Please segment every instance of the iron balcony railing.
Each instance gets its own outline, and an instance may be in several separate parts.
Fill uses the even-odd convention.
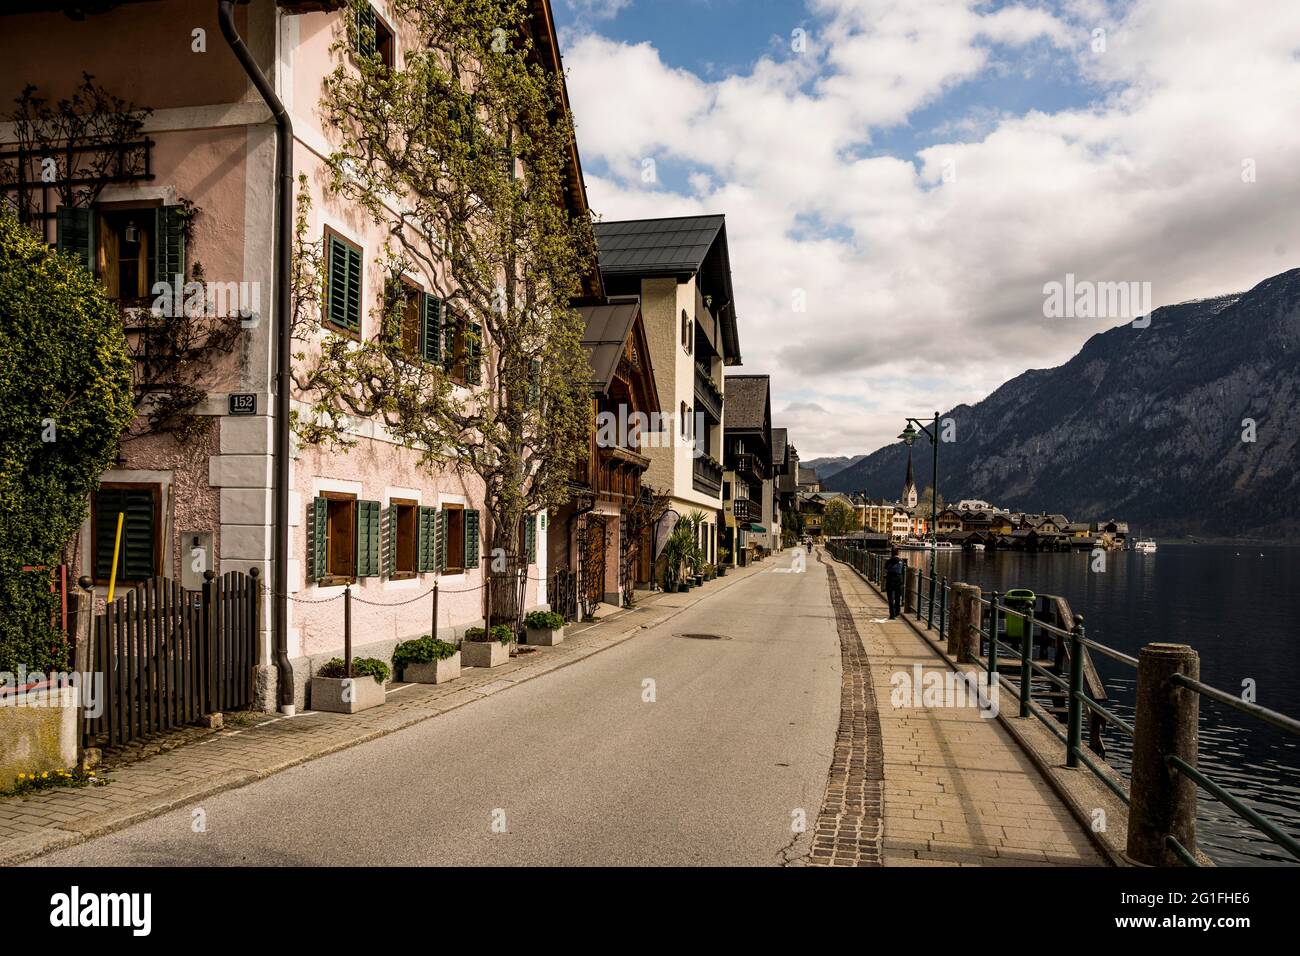
[[[1123,719],[1088,694],[1084,687],[1086,649],[1137,670],[1140,659],[1086,637],[1083,616],[1075,615],[1073,627],[1066,630],[1037,619],[1032,611],[1024,612],[1006,605],[996,590],[989,599],[979,596],[980,622],[969,625],[979,639],[978,652],[972,655],[975,663],[1008,692],[1015,694],[1020,718],[1037,717],[1065,746],[1067,768],[1085,767],[1125,805],[1133,806],[1132,789],[1117,781],[1118,773],[1108,764],[1095,762],[1081,742],[1084,713],[1090,713],[1135,741],[1145,729]],[[1300,861],[1300,842],[1187,760],[1168,752],[1161,759],[1168,772],[1182,775],[1276,845]],[[924,621],[927,630],[933,629],[937,619],[937,634],[948,635],[950,586],[946,578],[926,576],[922,570],[909,568],[904,593],[904,613],[914,612],[918,623]],[[1300,720],[1248,701],[1181,673],[1173,673],[1168,682],[1300,738]],[[878,588],[884,589],[884,555],[831,543],[827,549]],[[1033,659],[1034,636],[1043,630],[1067,642],[1069,665],[1063,677]],[[1064,732],[1056,716],[1034,698],[1034,680],[1066,693],[1068,702]],[[1187,847],[1171,833],[1163,833],[1164,846],[1186,866],[1201,866],[1193,847]],[[1000,625],[1010,618],[1022,621],[1019,647],[1004,642]],[[1009,679],[998,671],[1003,653],[1019,664],[1018,680]]]

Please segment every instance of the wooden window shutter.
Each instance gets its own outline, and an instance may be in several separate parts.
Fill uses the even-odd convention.
[[[465,379],[468,384],[477,385],[481,383],[482,327],[476,323],[470,323],[466,349],[466,360]]]
[[[464,515],[465,561],[466,571],[476,567],[479,563],[480,545],[479,539],[480,531],[480,514],[478,510],[465,510]]]
[[[435,296],[425,293],[422,297],[422,357],[427,361],[436,362],[440,361],[442,354],[442,301]]]
[[[454,371],[456,363],[456,344],[458,320],[452,315],[443,312],[443,336],[442,357],[444,369],[449,373]]]
[[[525,516],[525,540],[527,560],[528,564],[537,564],[537,553],[536,549],[537,541],[537,515]]]
[[[418,513],[417,570],[421,572],[432,572],[438,570],[437,542],[438,538],[438,510],[431,507],[420,507]]]
[[[541,378],[542,364],[539,359],[531,359],[529,365],[529,374],[528,397],[527,402],[530,407],[536,407],[540,404],[541,388]]]
[[[310,510],[307,531],[308,579],[314,582],[319,581],[327,575],[328,522],[328,499],[318,497],[313,500]]]
[[[156,500],[152,488],[102,488],[97,492],[95,512],[95,579],[107,581],[111,575],[119,512],[125,514],[118,566],[118,581],[150,579],[157,573],[156,533],[157,527]]]
[[[435,560],[436,570],[441,571],[445,570],[447,566],[447,550],[449,514],[446,509],[437,511],[437,519],[434,524],[435,534]]]
[[[185,271],[185,236],[183,211],[180,205],[161,206],[155,210],[155,281],[173,282],[176,275],[184,276]]]
[[[357,8],[356,15],[357,44],[356,49],[361,56],[369,57],[374,55],[376,51],[376,15],[373,8],[367,3]]]
[[[353,331],[360,331],[361,271],[361,257],[360,252],[336,237],[330,235],[328,246],[327,316],[332,324]]]
[[[357,578],[377,576],[380,572],[380,515],[381,507],[379,502],[371,501],[357,501],[357,510],[356,553],[357,557]]]
[[[92,209],[64,205],[59,207],[56,214],[56,249],[61,253],[70,253],[78,257],[83,267],[94,274],[95,230],[94,213]]]
[[[382,553],[384,571],[385,575],[391,577],[396,569],[398,507],[390,504],[384,511]]]

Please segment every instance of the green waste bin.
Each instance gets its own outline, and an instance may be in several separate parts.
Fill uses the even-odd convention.
[[[1033,591],[1026,589],[1010,589],[1003,595],[1003,606],[1011,610],[1026,613],[1033,612],[1036,596]],[[1008,639],[1023,640],[1026,621],[1022,618],[1008,613],[1005,617],[1005,632]]]

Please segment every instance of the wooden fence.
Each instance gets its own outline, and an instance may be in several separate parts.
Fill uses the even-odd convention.
[[[95,616],[91,631],[89,670],[104,675],[103,711],[84,720],[83,739],[86,746],[115,746],[184,725],[213,712],[246,707],[252,702],[260,591],[256,568],[251,573],[229,572],[218,577],[210,571],[201,591],[186,591],[178,582],[157,576],[106,606],[104,613]]]

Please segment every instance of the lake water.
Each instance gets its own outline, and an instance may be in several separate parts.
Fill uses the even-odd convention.
[[[940,553],[937,572],[951,580],[978,584],[986,591],[1022,587],[1066,597],[1075,613],[1084,616],[1089,638],[1135,656],[1143,645],[1154,642],[1185,643],[1199,651],[1202,682],[1238,694],[1247,680],[1254,681],[1259,705],[1300,717],[1300,548],[1160,543],[1158,553],[1107,552],[1105,572],[1092,572],[1089,553]],[[1292,835],[1300,835],[1300,738],[1202,697],[1200,738],[1202,771]],[[1293,865],[1298,862],[1201,790],[1198,838],[1201,849],[1221,865]],[[1119,716],[1132,722],[1136,670],[1096,654],[1092,655]],[[1114,728],[1105,734],[1109,762],[1127,777],[1130,740]],[[929,558],[920,552],[904,552],[911,564],[924,567]]]

